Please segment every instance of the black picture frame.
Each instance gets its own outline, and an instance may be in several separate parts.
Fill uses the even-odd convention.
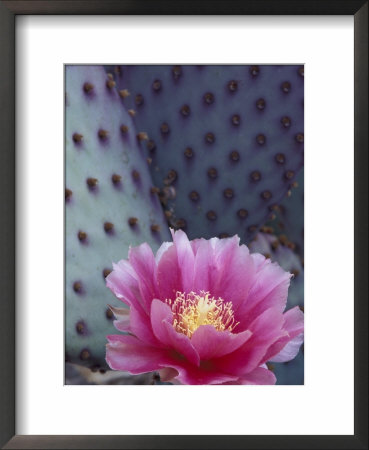
[[[368,449],[368,210],[368,0],[229,0],[225,1],[207,0],[154,0],[46,0],[40,1],[0,0],[0,250],[0,355],[0,445],[7,449],[43,448],[88,449],[101,448],[120,449],[183,449],[222,449]],[[283,436],[151,436],[44,436],[15,435],[15,374],[15,295],[16,291],[15,262],[16,243],[15,238],[15,82],[15,16],[21,14],[76,14],[99,15],[110,14],[137,15],[146,14],[159,15],[178,14],[231,15],[350,15],[354,16],[355,68],[354,110],[355,118],[355,152],[354,247],[355,252],[354,297],[355,317],[354,435],[332,436],[313,436],[289,435]]]

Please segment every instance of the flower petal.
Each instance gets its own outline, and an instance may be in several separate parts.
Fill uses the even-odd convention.
[[[178,376],[174,379],[179,381],[183,384],[192,385],[205,385],[222,384],[229,381],[234,381],[238,379],[238,377],[233,375],[227,374],[210,365],[206,366],[203,365],[199,367],[189,364],[186,360],[177,362],[173,360],[169,363],[171,368],[177,370]]]
[[[253,334],[241,347],[232,353],[213,361],[215,365],[227,373],[237,374],[243,376],[252,371],[264,362],[263,359],[270,346],[280,338],[287,334],[283,327],[284,320],[282,313],[275,309],[270,308],[254,320],[249,329]]]
[[[136,304],[131,306],[130,309],[124,308],[117,308],[110,306],[109,307],[113,313],[117,320],[113,322],[116,329],[123,332],[128,332],[134,335],[149,345],[157,345],[159,343],[152,331],[149,315],[144,311],[142,307],[136,308]]]
[[[209,360],[213,358],[218,358],[234,351],[246,342],[250,337],[252,333],[248,330],[238,334],[234,334],[228,331],[218,331],[211,325],[202,325],[194,332],[191,338],[191,342],[199,354],[201,360]]]
[[[178,376],[178,371],[172,368],[168,367],[164,368],[159,370],[160,380],[164,382],[169,381]]]
[[[240,384],[257,385],[274,385],[276,382],[276,378],[273,372],[264,368],[260,367],[258,367],[253,371],[249,373],[243,377],[241,377],[242,383]]]
[[[115,327],[116,328],[120,331],[124,331],[125,332],[129,331],[130,327],[130,319],[129,315],[130,311],[128,308],[117,308],[110,305],[108,305],[111,311],[116,319],[113,323]]]
[[[296,357],[304,340],[304,336],[303,333],[302,333],[288,342],[279,353],[270,359],[271,362],[286,362],[290,361]]]
[[[199,247],[203,241],[207,241],[203,238],[200,238],[192,240],[190,242],[194,255],[196,256],[197,251]]]
[[[263,255],[258,253],[252,253],[251,255],[254,261],[256,272],[257,273],[260,271],[264,264],[267,264],[271,261]]]
[[[173,244],[172,242],[163,242],[157,251],[156,254],[155,258],[156,264],[158,264],[162,256]]]
[[[284,327],[288,332],[291,337],[299,335],[304,329],[304,314],[298,306],[292,308],[284,313],[284,317],[285,321]]]
[[[279,339],[276,343],[271,346],[266,355],[266,360],[270,360],[274,362],[287,362],[294,358],[295,358],[304,339],[303,333],[304,329],[304,314],[297,306],[288,311],[283,315],[285,322],[283,327],[288,333],[288,335]]]
[[[116,264],[113,263],[113,270],[106,278],[106,285],[113,293],[117,298],[129,306],[134,305],[138,310],[144,311],[143,301],[141,297],[139,285],[136,274],[129,262],[125,260],[121,260]]]
[[[195,259],[193,251],[189,240],[186,234],[181,230],[172,233],[173,237],[173,241],[176,248],[178,261],[178,265],[180,269],[181,275],[181,292],[185,292],[187,293],[193,291],[194,267],[194,263]]]
[[[130,317],[130,329],[129,331],[145,343],[151,345],[162,347],[152,331],[151,321],[149,315],[132,307],[131,306]]]
[[[234,311],[238,309],[246,299],[251,286],[255,271],[254,262],[246,246],[239,246],[239,239],[237,235],[231,238],[221,239],[213,238],[200,244],[197,251],[195,261],[195,276],[194,287],[197,292],[201,290],[207,291],[216,298],[221,298],[226,302],[232,302]]]
[[[253,371],[244,376],[239,378],[236,382],[229,382],[223,384],[231,384],[252,385],[274,385],[276,382],[276,378],[273,372],[262,367],[258,367]]]
[[[260,258],[253,254],[251,255],[256,262],[258,269],[247,299],[242,305],[237,312],[237,320],[241,322],[237,330],[242,330],[247,329],[253,320],[266,310],[270,308],[278,308],[282,313],[286,305],[291,274],[285,271],[277,264],[272,262],[268,259],[261,263]]]
[[[198,293],[202,291],[206,292],[210,292],[211,286],[211,273],[217,270],[214,259],[214,250],[209,240],[202,239],[198,246],[195,257],[194,268],[194,277],[193,290]]]
[[[145,345],[140,340],[135,337],[127,335],[112,335],[107,336],[108,342],[106,349],[106,360],[110,368],[114,370],[127,371],[133,374],[138,374],[160,369],[161,367],[161,362],[167,358],[165,350]]]
[[[184,356],[188,361],[197,366],[199,365],[200,361],[199,355],[191,343],[190,339],[185,335],[176,331],[173,326],[173,315],[170,307],[160,300],[156,299],[152,302],[151,313],[151,322],[153,331],[158,340],[168,348],[170,348],[178,352],[179,354]]]
[[[109,305],[108,306],[109,308],[114,315],[117,320],[125,320],[129,315],[130,310],[127,308],[119,308]]]
[[[163,253],[158,264],[157,271],[157,277],[159,293],[159,298],[163,300],[176,298],[176,292],[180,289],[181,285],[181,274],[178,265],[176,248],[173,244],[172,246],[168,247],[167,251]]]
[[[222,253],[217,258],[218,264],[221,269],[211,292],[214,297],[222,297],[227,302],[232,302],[235,313],[240,306],[244,303],[248,296],[252,283],[254,277],[255,269],[254,263],[247,247],[243,245],[238,247],[238,239],[231,241],[230,237],[231,245],[237,243],[237,247],[230,246],[222,249]]]
[[[132,267],[135,271],[138,279],[139,287],[145,310],[149,313],[152,299],[157,297],[156,266],[155,258],[151,249],[147,243],[144,243],[137,247],[130,248],[129,253],[129,261]]]

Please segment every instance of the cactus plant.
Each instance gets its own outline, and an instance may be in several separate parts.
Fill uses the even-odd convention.
[[[190,238],[220,236],[239,234],[244,243],[248,241],[265,221],[275,205],[281,201],[303,164],[303,66],[282,66],[132,66],[106,67],[114,78],[123,102],[133,112],[136,125],[148,134],[149,140],[144,143],[148,156],[153,160],[150,168],[155,185],[160,189],[160,194],[170,225],[179,228],[184,228]]]
[[[137,143],[137,134],[130,115],[125,109],[111,79],[101,66],[66,66],[66,187],[65,191],[66,209],[66,273],[65,277],[66,311],[66,357],[68,361],[95,368],[105,367],[105,353],[106,335],[113,331],[113,315],[107,304],[122,306],[105,286],[105,278],[112,268],[112,262],[126,257],[129,246],[147,242],[155,248],[164,240],[169,240],[169,231],[158,198],[150,191],[152,184],[146,160]]]
[[[275,217],[265,225],[272,227],[274,234],[286,236],[290,242],[294,244],[296,252],[303,258],[304,256],[304,170],[301,170],[297,176],[292,188],[274,211]]]

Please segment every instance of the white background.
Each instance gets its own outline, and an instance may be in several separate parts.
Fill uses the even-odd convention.
[[[17,16],[17,273],[17,434],[353,434],[353,20],[353,16],[251,17],[140,17]],[[305,222],[305,310],[306,314],[305,359],[305,386],[63,386],[63,195],[63,63],[140,63],[305,63]]]

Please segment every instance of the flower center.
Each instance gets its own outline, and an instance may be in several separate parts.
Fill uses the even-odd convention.
[[[234,315],[231,302],[226,302],[221,298],[216,299],[210,296],[209,292],[201,291],[199,295],[193,292],[187,294],[177,291],[175,300],[167,299],[166,302],[171,308],[174,316],[173,325],[176,331],[184,334],[191,338],[195,330],[202,325],[213,325],[217,331],[231,331],[237,326],[239,322],[235,323]]]

